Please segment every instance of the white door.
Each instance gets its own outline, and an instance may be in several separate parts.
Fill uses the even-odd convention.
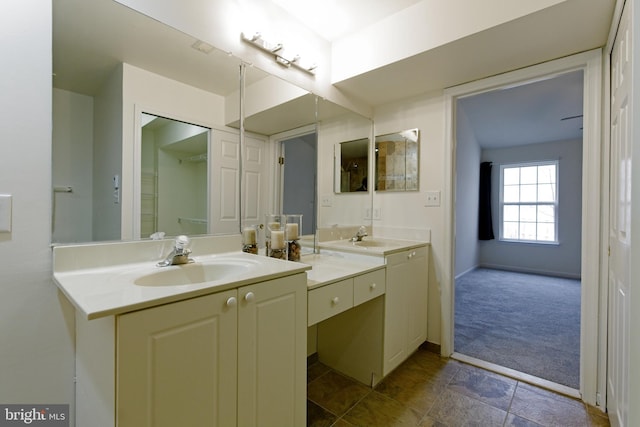
[[[211,218],[210,233],[217,234],[230,234],[239,232],[240,217],[238,196],[239,192],[239,134],[215,129],[212,134],[210,170],[214,172],[210,180],[210,199],[209,214]]]
[[[628,374],[629,370],[630,316],[630,260],[631,236],[630,232],[631,212],[631,189],[632,141],[631,137],[632,121],[631,97],[632,91],[632,64],[631,57],[632,47],[631,2],[627,2],[625,6],[611,56],[611,123],[610,212],[609,242],[610,248],[609,271],[609,327],[607,397],[607,406],[612,426],[628,426],[629,390]]]

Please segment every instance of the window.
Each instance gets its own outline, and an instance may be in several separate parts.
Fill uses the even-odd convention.
[[[550,161],[513,165],[501,165],[500,209],[501,213],[501,227],[500,232],[501,240],[546,243],[557,243],[557,209],[558,205],[557,186],[558,161]]]

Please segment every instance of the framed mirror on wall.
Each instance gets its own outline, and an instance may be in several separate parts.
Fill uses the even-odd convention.
[[[336,146],[335,164],[336,163],[335,169],[336,193],[362,192],[368,192],[369,160],[369,138],[362,138],[357,140],[342,142]]]
[[[399,132],[376,136],[375,141],[375,191],[419,191],[419,129],[410,129]]]

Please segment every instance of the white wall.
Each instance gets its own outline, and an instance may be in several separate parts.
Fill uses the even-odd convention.
[[[0,16],[0,56],[5,65],[0,71],[0,146],[0,193],[13,195],[12,233],[0,233],[0,294],[0,403],[52,403],[73,404],[74,349],[73,328],[73,310],[52,282],[51,251],[51,131],[52,109],[51,2],[25,0],[5,6]]]
[[[71,186],[74,192],[68,193],[59,192],[54,193],[53,214],[53,242],[84,242],[92,240],[92,187],[93,179],[91,166],[93,161],[93,97],[53,88],[53,125],[52,142],[53,186]]]
[[[481,160],[481,150],[463,109],[457,107],[456,114],[456,143],[455,198],[455,273],[456,277],[476,267],[479,262],[478,227],[479,189],[479,172]]]
[[[414,128],[420,129],[420,171],[419,192],[375,192],[373,199],[373,209],[381,209],[381,219],[373,222],[374,235],[421,239],[430,236],[431,243],[429,281],[428,330],[428,341],[436,344],[440,343],[441,330],[440,289],[440,279],[442,267],[444,222],[442,206],[436,207],[425,207],[426,191],[442,191],[444,183],[444,165],[442,161],[444,157],[444,103],[442,93],[437,92],[386,105],[376,108],[374,119],[376,136]]]
[[[582,181],[582,140],[572,140],[499,149],[483,150],[482,161],[493,161],[492,176],[492,209],[495,240],[480,241],[480,264],[487,267],[500,268],[526,272],[549,274],[580,279],[581,271]],[[543,160],[559,160],[558,195],[559,199],[558,216],[558,245],[544,245],[503,242],[499,240],[499,201],[500,165],[503,164]]]
[[[120,239],[122,199],[117,204],[114,198],[114,188],[113,177],[118,174],[121,188],[122,186],[122,159],[124,151],[122,141],[123,125],[122,120],[123,88],[122,90],[123,69],[120,65],[111,74],[98,93],[94,98],[94,103],[93,176],[93,215],[92,220],[93,240],[98,241],[116,240]]]

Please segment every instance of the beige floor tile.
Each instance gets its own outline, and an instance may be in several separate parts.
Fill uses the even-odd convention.
[[[371,391],[371,389],[353,380],[333,371],[330,371],[309,383],[307,394],[308,398],[323,408],[340,417],[349,409]]]
[[[500,409],[508,410],[515,392],[517,382],[518,381],[471,366],[465,366],[459,370],[455,377],[451,381],[448,387],[452,390],[465,395],[476,399]]]
[[[586,408],[583,403],[527,384],[519,383],[510,409],[511,413],[546,426],[583,427],[589,425],[589,419]]]
[[[377,392],[370,393],[344,415],[344,419],[352,424],[360,426],[380,427],[393,426],[416,426],[423,416],[417,411]]]
[[[435,420],[450,426],[477,426],[490,427],[494,426],[499,427],[503,426],[507,416],[507,412],[451,390],[447,389],[442,394],[427,415]]]

